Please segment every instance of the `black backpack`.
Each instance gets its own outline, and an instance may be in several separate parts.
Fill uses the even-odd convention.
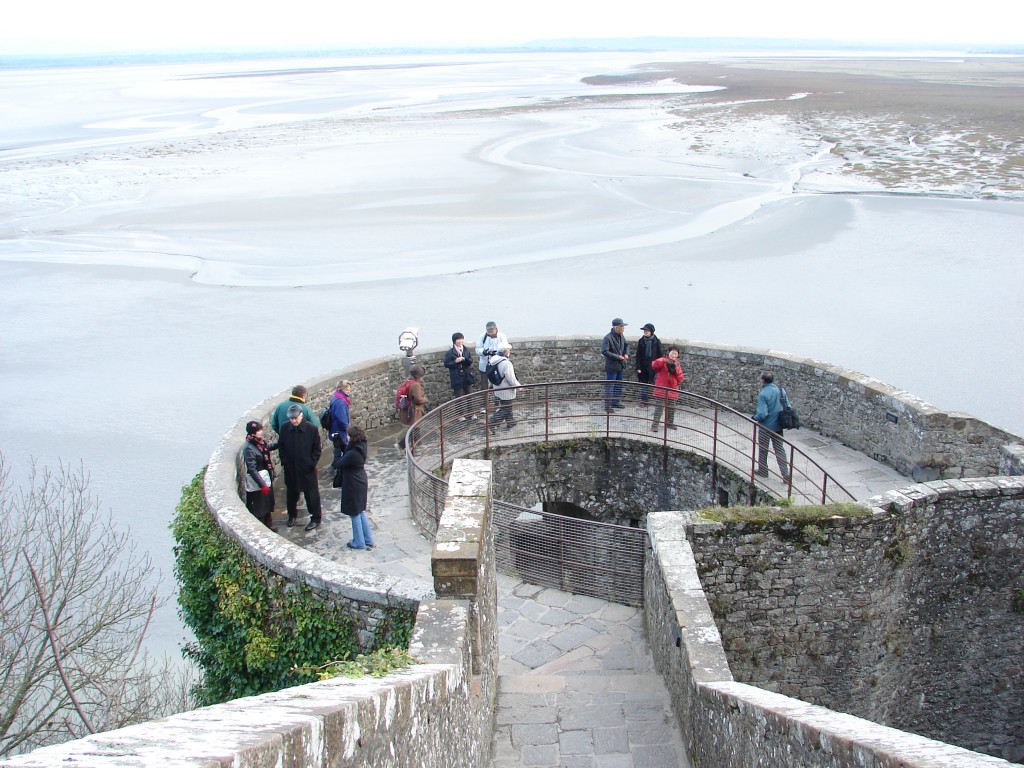
[[[498,364],[503,358],[498,357],[498,362],[488,362],[486,368],[486,376],[491,385],[497,387],[503,382],[504,376],[501,371]]]
[[[779,426],[783,429],[800,429],[800,423],[799,417],[792,406],[784,389],[780,388],[781,396],[781,400],[783,408],[779,417]]]

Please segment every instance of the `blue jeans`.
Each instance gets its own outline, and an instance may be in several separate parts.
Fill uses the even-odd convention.
[[[620,401],[622,392],[622,384],[610,383],[605,385],[605,389],[606,409],[620,405]],[[623,379],[623,372],[621,371],[606,371],[605,374],[607,382],[621,382]]]
[[[353,535],[352,548],[362,549],[368,546],[375,546],[365,510],[356,515],[351,517]]]

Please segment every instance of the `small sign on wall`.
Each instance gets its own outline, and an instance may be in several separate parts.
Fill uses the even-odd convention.
[[[894,424],[898,422],[898,416],[891,412],[886,412],[886,420],[889,422]]]

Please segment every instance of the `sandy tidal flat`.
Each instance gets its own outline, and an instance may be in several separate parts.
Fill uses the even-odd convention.
[[[919,62],[885,61],[670,61],[666,56],[571,55],[179,65],[162,67],[0,72],[0,100],[15,105],[0,131],[0,366],[0,391],[10,410],[0,425],[0,446],[13,462],[83,460],[105,502],[145,540],[170,575],[169,520],[181,486],[203,466],[220,433],[248,406],[313,375],[397,350],[397,334],[408,325],[420,327],[423,346],[443,346],[456,329],[472,338],[492,318],[511,336],[606,332],[612,316],[625,317],[631,340],[649,320],[663,336],[772,348],[848,366],[932,401],[1024,433],[1024,410],[1011,390],[1024,376],[1021,243],[1024,239],[1020,157],[1021,77],[1018,61],[958,80],[959,62]],[[169,608],[160,640],[170,648],[181,633]]]

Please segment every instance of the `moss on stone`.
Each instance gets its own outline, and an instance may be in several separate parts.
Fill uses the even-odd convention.
[[[810,523],[834,517],[863,517],[872,515],[871,509],[861,504],[843,502],[825,505],[787,506],[757,506],[713,507],[698,510],[697,515],[704,520],[725,523],[773,524],[785,522],[800,523]]]

